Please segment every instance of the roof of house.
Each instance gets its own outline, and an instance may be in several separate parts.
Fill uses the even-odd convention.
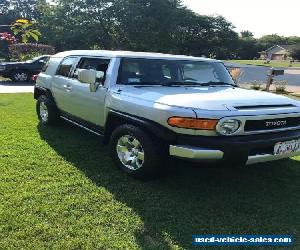
[[[296,44],[292,45],[275,45],[271,47],[264,51],[263,51],[259,53],[267,52],[271,50],[275,47],[278,47],[285,50],[290,51],[294,48],[298,46],[300,46],[300,44]]]
[[[289,51],[298,46],[300,46],[298,43],[298,45],[296,44],[292,45],[277,45],[280,47],[284,49]]]
[[[58,53],[52,57],[56,57],[75,56],[95,56],[116,57],[120,57],[141,58],[158,59],[183,60],[191,60],[212,61],[217,61],[217,60],[206,58],[181,55],[164,54],[160,53],[141,52],[123,51],[119,51],[99,50],[74,50],[70,51],[66,51]]]

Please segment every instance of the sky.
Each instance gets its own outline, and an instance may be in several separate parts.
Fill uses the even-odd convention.
[[[195,12],[200,14],[209,15],[218,14],[223,16],[235,26],[237,32],[244,30],[249,30],[258,38],[267,34],[275,34],[287,36],[300,36],[300,0],[221,0],[183,0],[184,4]]]

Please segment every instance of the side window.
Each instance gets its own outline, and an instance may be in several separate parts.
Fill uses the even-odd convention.
[[[95,58],[82,58],[78,64],[73,74],[72,78],[78,78],[78,69],[93,69],[97,71],[97,82],[103,82],[103,78],[104,80],[106,76],[106,72],[108,68],[110,61],[109,59]]]
[[[167,79],[171,79],[171,71],[169,67],[167,66],[169,65],[162,65],[163,77]]]
[[[59,66],[57,71],[56,74],[57,75],[68,77],[70,73],[72,67],[75,62],[76,62],[77,58],[78,57],[68,57],[64,59],[63,60]]]

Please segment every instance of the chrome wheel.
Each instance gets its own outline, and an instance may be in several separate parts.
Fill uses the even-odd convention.
[[[27,81],[28,77],[28,75],[24,72],[18,72],[14,74],[14,80],[17,81]]]
[[[48,109],[44,102],[40,102],[40,111],[39,109],[40,116],[43,122],[47,122],[48,120]]]
[[[144,151],[142,146],[140,142],[134,137],[130,135],[123,135],[123,136],[119,138],[116,148],[118,157],[124,166],[131,170],[136,170],[142,167],[144,162]]]

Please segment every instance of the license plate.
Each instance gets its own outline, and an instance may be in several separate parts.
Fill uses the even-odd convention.
[[[300,152],[300,140],[292,140],[294,141],[280,142],[275,144],[274,149],[274,155],[283,155],[292,153],[296,152]]]

